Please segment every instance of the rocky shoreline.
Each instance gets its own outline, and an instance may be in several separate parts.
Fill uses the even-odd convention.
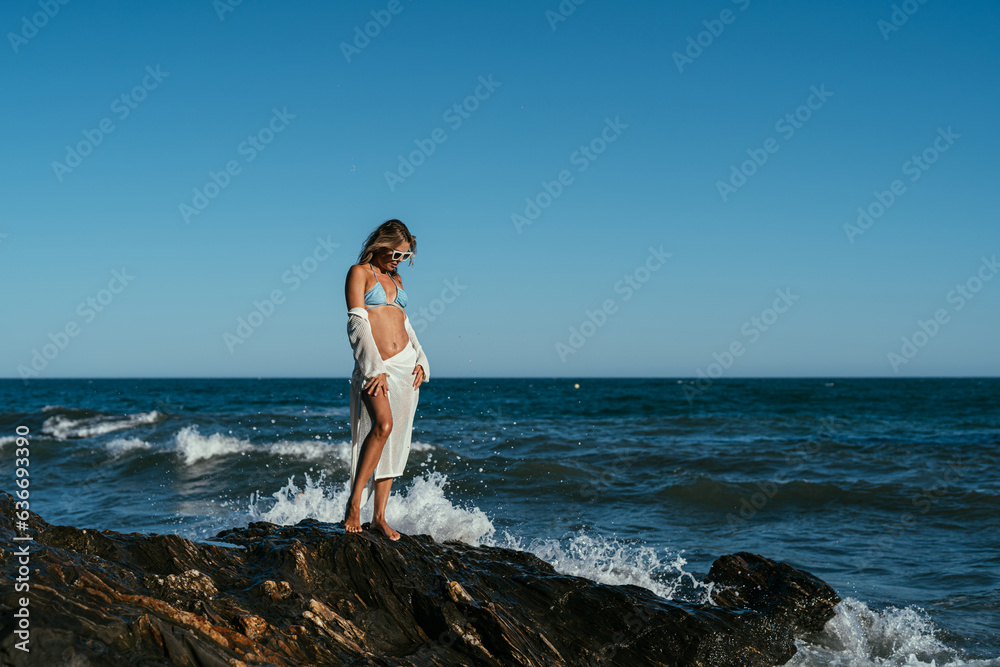
[[[705,580],[714,582],[713,605],[668,601],[638,586],[612,586],[561,574],[531,553],[452,542],[438,543],[427,535],[405,535],[396,543],[371,530],[348,535],[341,525],[305,520],[292,527],[261,523],[222,532],[214,539],[231,546],[186,540],[175,535],[131,534],[50,525],[32,512],[26,531],[14,531],[14,497],[0,492],[0,534],[6,545],[0,558],[7,583],[0,599],[4,620],[0,640],[2,664],[127,666],[178,665],[615,665],[666,665],[759,666],[785,664],[795,653],[794,639],[822,629],[840,598],[830,586],[810,574],[754,554],[739,553],[718,558]],[[30,598],[30,654],[19,651],[15,611],[24,595]],[[19,563],[14,548],[30,544],[29,592],[14,592]],[[32,537],[32,542],[14,542],[15,535]]]

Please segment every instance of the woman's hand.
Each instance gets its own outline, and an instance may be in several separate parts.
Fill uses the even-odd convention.
[[[418,364],[415,368],[413,372],[416,376],[413,384],[415,391],[419,386],[420,384],[426,381],[424,378],[424,371],[422,366]]]
[[[376,376],[369,380],[364,387],[368,394],[374,396],[378,396],[381,389],[383,396],[388,396],[387,376],[383,373]]]

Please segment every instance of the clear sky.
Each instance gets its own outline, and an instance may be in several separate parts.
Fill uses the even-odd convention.
[[[758,0],[614,3],[604,0],[445,2],[418,0],[348,2],[237,0],[125,3],[96,0],[10,0],[0,5],[2,116],[0,248],[0,377],[347,377],[354,365],[345,331],[344,278],[366,235],[386,218],[401,218],[419,240],[416,262],[401,269],[412,318],[436,376],[883,376],[998,375],[1000,237],[996,212],[1000,110],[997,3],[931,0],[765,3]]]

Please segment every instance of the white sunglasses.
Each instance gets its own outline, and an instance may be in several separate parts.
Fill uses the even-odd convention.
[[[391,257],[392,261],[397,261],[406,260],[410,258],[413,253],[409,251],[402,252],[402,251],[393,250]]]

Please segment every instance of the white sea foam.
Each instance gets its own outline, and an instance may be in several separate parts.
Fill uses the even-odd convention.
[[[7,444],[15,442],[17,436],[0,436],[0,448],[2,448]]]
[[[841,667],[895,667],[912,666],[935,667],[1000,667],[1000,659],[964,661],[956,650],[947,646],[937,638],[937,628],[922,609],[915,607],[896,608],[891,607],[881,611],[871,609],[863,602],[853,598],[845,598],[835,607],[835,617],[828,622],[816,643],[795,642],[799,653],[787,664],[797,666],[830,665]]]
[[[435,445],[428,443],[413,440],[411,443],[410,448],[411,452],[419,452],[428,451],[435,448]]]
[[[337,460],[349,466],[351,461],[350,442],[335,442],[319,439],[295,441],[281,441],[273,443],[254,444],[248,440],[220,433],[203,435],[196,424],[182,428],[174,437],[175,450],[187,465],[211,458],[250,452],[265,452],[272,455],[294,457],[309,460]]]
[[[438,542],[455,540],[474,545],[484,544],[493,534],[495,529],[491,521],[482,510],[474,506],[463,508],[455,505],[445,497],[444,488],[448,476],[437,472],[429,472],[415,479],[408,488],[406,495],[394,499],[387,505],[386,520],[390,525],[407,534],[429,534]]]
[[[264,446],[269,453],[280,456],[292,456],[312,460],[338,460],[349,466],[351,462],[351,442],[337,442],[316,439],[300,441],[282,441]]]
[[[105,449],[111,454],[116,457],[133,450],[140,449],[148,449],[153,448],[151,444],[143,440],[136,438],[117,438],[105,444]]]
[[[196,424],[182,428],[175,436],[175,450],[183,458],[185,463],[189,465],[201,460],[223,455],[239,453],[252,449],[253,445],[249,441],[238,438],[217,433],[207,436],[201,435]]]
[[[287,484],[269,496],[274,502],[267,500],[258,492],[251,494],[247,513],[250,521],[264,521],[280,525],[293,525],[306,518],[312,518],[328,522],[337,522],[343,520],[343,512],[346,505],[346,489],[339,492],[324,486],[325,472],[321,471],[319,478],[315,481],[305,473],[305,486],[301,488],[295,484],[295,476],[290,477]]]
[[[42,427],[42,432],[59,440],[64,440],[72,438],[89,438],[121,430],[131,429],[141,425],[156,423],[164,418],[163,414],[155,410],[151,412],[123,416],[109,415],[100,415],[79,419],[75,419],[62,415],[55,415],[45,420]]]
[[[599,583],[614,585],[631,584],[646,588],[666,599],[673,599],[682,593],[685,600],[705,603],[710,602],[711,584],[705,584],[683,569],[687,562],[680,554],[664,551],[663,555],[651,547],[624,542],[598,534],[580,531],[563,540],[536,538],[526,542],[505,532],[502,539],[490,541],[490,545],[527,551],[550,563],[559,573],[586,578]]]

